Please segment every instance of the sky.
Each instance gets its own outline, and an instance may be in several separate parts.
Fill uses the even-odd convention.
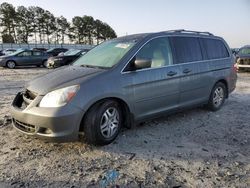
[[[203,31],[207,31],[224,38],[232,48],[240,47],[244,45],[250,44],[250,0],[104,0],[22,0],[0,0],[0,3],[5,2],[11,3],[15,6],[39,6],[51,12],[56,16],[60,16],[62,15],[70,21],[75,16],[81,16],[85,15],[92,16],[96,19],[99,19],[109,24],[116,32],[118,36],[138,33],[155,32],[177,29],[181,29]]]

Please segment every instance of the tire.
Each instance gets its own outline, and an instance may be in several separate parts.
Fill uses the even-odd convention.
[[[45,68],[47,68],[47,60],[45,60],[42,62],[42,66]]]
[[[83,122],[85,139],[87,143],[95,145],[106,145],[111,143],[118,135],[120,131],[122,122],[122,115],[120,107],[118,103],[110,100],[111,101],[104,101],[103,103],[94,105],[88,112],[85,117]]]
[[[16,65],[15,61],[8,61],[6,64],[6,65],[9,69],[13,69],[17,66]]]
[[[214,111],[215,111],[219,110],[222,106],[224,104],[227,92],[225,84],[221,82],[217,82],[219,83],[216,83],[212,90],[211,94],[210,95],[209,101],[207,106],[209,110]]]

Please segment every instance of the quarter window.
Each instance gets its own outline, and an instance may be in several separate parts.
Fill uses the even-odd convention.
[[[176,63],[183,63],[195,61],[200,61],[203,59],[201,50],[199,42],[199,39],[195,37],[173,37],[171,38],[173,45],[175,51]]]
[[[41,56],[42,54],[42,52],[37,51],[33,51],[33,55],[36,56]]]
[[[207,59],[213,59],[224,58],[229,57],[229,55],[228,51],[225,46],[223,42],[220,40],[214,39],[210,39],[202,38],[201,40],[207,55]]]
[[[31,51],[25,51],[23,52],[18,54],[18,56],[24,57],[27,56],[31,56],[32,55]]]

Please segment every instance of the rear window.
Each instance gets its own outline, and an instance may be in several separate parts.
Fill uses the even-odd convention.
[[[42,52],[38,51],[33,51],[33,55],[36,56],[41,56],[42,54]]]
[[[224,58],[229,57],[229,54],[227,49],[224,44],[221,40],[213,39],[209,39],[201,38],[201,40],[207,55],[207,59],[213,59]]]
[[[176,63],[182,63],[195,61],[199,61],[203,59],[201,50],[199,42],[199,39],[195,37],[172,37],[172,43],[174,48],[176,59]]]

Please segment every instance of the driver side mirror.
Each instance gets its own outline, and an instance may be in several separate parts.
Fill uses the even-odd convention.
[[[136,59],[134,62],[134,67],[136,70],[139,69],[150,68],[151,66],[152,60],[148,59]]]

